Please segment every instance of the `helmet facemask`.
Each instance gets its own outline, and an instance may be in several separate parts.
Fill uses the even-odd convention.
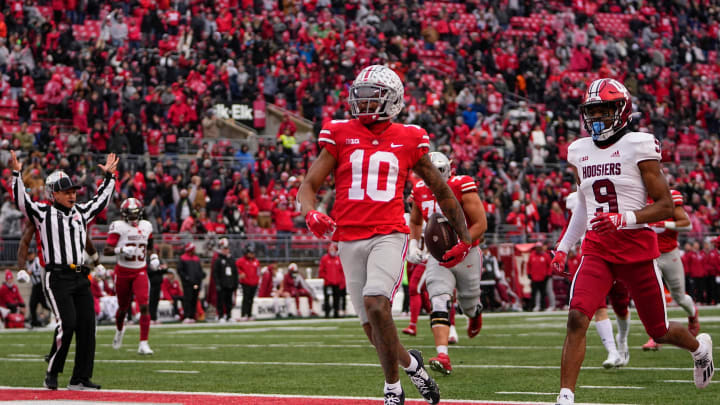
[[[622,113],[625,107],[625,102],[622,98],[617,100],[586,103],[581,106],[581,112],[584,125],[586,130],[595,142],[601,142],[606,140],[616,133],[626,125],[622,119]]]
[[[351,108],[352,115],[359,118],[363,121],[372,122],[382,120],[386,120],[390,118],[387,113],[388,104],[395,101],[395,97],[393,89],[378,84],[364,83],[357,85],[352,85],[350,89],[350,96],[348,101]]]

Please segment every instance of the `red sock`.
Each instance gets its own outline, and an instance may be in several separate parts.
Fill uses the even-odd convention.
[[[416,294],[410,296],[410,324],[414,325],[416,324],[421,310],[422,300],[421,296]]]
[[[309,309],[312,313],[313,309],[313,301],[312,296],[307,295],[309,296],[307,296],[309,305]]]
[[[300,310],[300,303],[299,296],[296,296],[295,298],[296,306],[296,310],[298,315],[300,315],[301,311]]]
[[[124,321],[126,316],[126,312],[118,310],[116,313],[116,326],[117,330],[122,330],[124,326]]]
[[[149,314],[145,315],[141,315],[140,318],[139,322],[140,328],[140,341],[144,341],[148,340],[151,318]]]
[[[455,305],[452,305],[450,310],[449,315],[451,325],[455,326],[455,316],[456,314]]]

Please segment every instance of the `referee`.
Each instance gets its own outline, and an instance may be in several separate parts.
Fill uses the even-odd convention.
[[[112,196],[115,184],[114,174],[119,160],[114,154],[108,154],[105,165],[98,165],[106,175],[96,194],[88,202],[76,204],[76,191],[81,186],[73,184],[69,176],[60,170],[51,174],[46,187],[52,191],[52,204],[34,202],[26,194],[21,175],[22,164],[17,160],[15,151],[11,151],[9,165],[13,172],[13,195],[19,208],[35,226],[40,236],[43,257],[46,265],[45,286],[47,296],[58,323],[57,334],[57,351],[50,357],[44,383],[45,387],[53,390],[58,388],[57,375],[62,372],[73,335],[77,331],[75,362],[72,376],[67,387],[72,390],[98,390],[101,386],[89,381],[92,375],[95,351],[95,324],[94,303],[86,271],[82,271],[88,223],[106,207]]]

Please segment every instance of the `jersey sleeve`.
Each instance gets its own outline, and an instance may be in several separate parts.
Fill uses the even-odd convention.
[[[633,145],[635,154],[634,159],[636,163],[648,160],[654,160],[661,161],[661,149],[659,141],[651,134],[645,133],[635,133],[631,141]]]
[[[463,193],[477,193],[478,189],[477,185],[474,179],[469,176],[463,175],[461,176],[457,176],[455,181],[457,182],[459,190]]]
[[[120,225],[118,221],[113,221],[110,225],[108,231],[107,244],[110,246],[115,247],[120,239],[121,233]]]
[[[579,154],[580,144],[582,138],[575,141],[569,146],[568,151],[568,155],[567,159],[568,163],[579,169],[578,154]]]
[[[415,147],[410,151],[411,157],[411,167],[414,167],[423,155],[429,153],[430,139],[425,129],[415,125],[405,125],[408,134],[412,144]]]
[[[684,203],[684,199],[682,194],[678,191],[673,189],[672,191],[671,189],[671,196],[675,207],[676,206],[682,206]]]
[[[420,206],[420,202],[417,196],[419,195],[418,190],[421,185],[424,185],[424,183],[421,179],[420,181],[416,182],[411,191],[410,196],[411,201],[416,205]]]
[[[338,121],[334,120],[324,125],[319,134],[318,139],[318,144],[321,149],[324,148],[334,157],[338,160],[338,152],[336,138],[337,140],[340,124],[345,121]]]

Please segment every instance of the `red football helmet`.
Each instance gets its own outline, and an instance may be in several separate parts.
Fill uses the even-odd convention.
[[[143,208],[142,203],[138,200],[132,197],[126,199],[121,205],[121,214],[124,220],[132,224],[136,224],[140,220]]]
[[[581,115],[585,128],[592,137],[595,142],[601,142],[606,140],[626,126],[631,120],[632,106],[631,95],[624,85],[613,79],[605,78],[593,81],[588,88],[583,103],[580,107]],[[612,108],[612,112],[599,115],[592,115],[589,110],[598,106],[608,106]],[[608,127],[607,121],[613,122]]]

